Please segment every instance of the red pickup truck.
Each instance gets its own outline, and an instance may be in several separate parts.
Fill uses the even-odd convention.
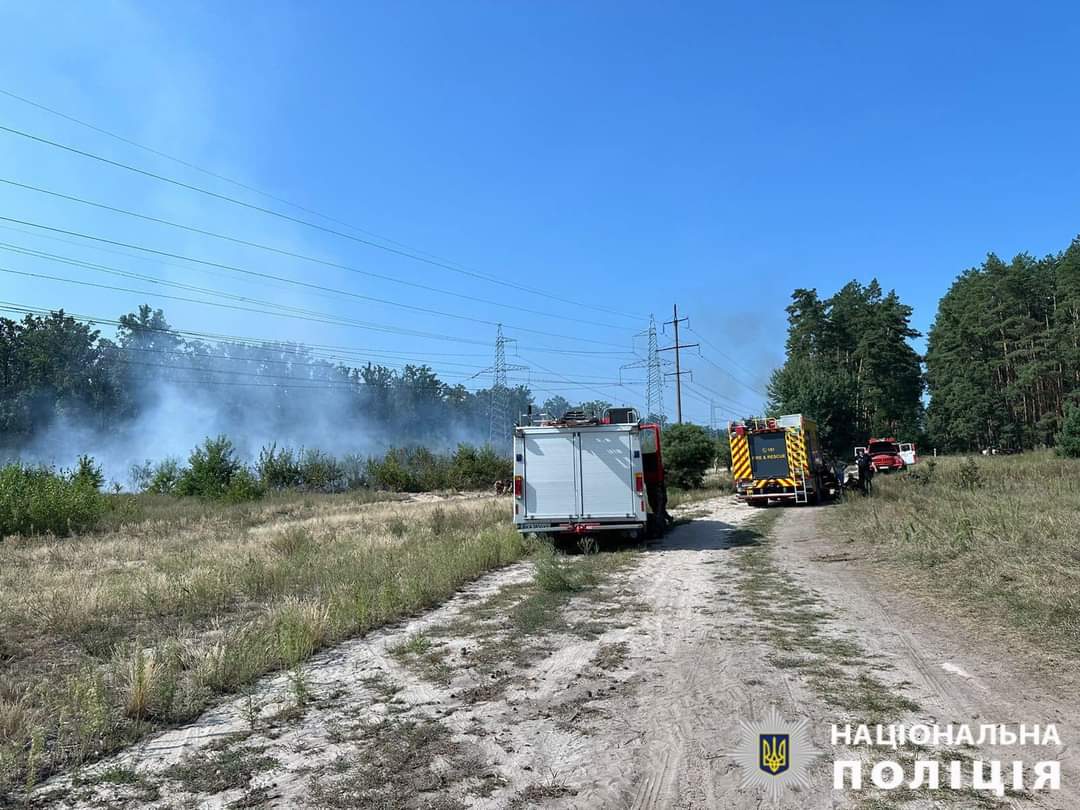
[[[891,438],[870,438],[867,447],[856,447],[856,456],[862,451],[869,453],[874,472],[898,472],[906,469],[907,464],[901,454],[900,446],[896,439]]]

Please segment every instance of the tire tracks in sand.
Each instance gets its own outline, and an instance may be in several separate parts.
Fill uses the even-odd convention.
[[[224,704],[186,728],[169,731],[87,771],[91,776],[121,766],[163,786],[160,796],[140,799],[115,785],[98,785],[76,802],[70,777],[50,783],[57,806],[227,807],[238,802],[267,807],[318,807],[312,788],[322,785],[321,800],[346,797],[389,737],[369,731],[438,727],[448,740],[442,755],[408,766],[431,777],[409,784],[416,793],[397,797],[401,808],[662,808],[743,810],[768,806],[760,791],[740,789],[742,774],[728,754],[739,744],[739,720],[759,719],[773,705],[790,722],[808,719],[813,744],[827,753],[815,765],[810,788],[784,796],[781,807],[804,808],[980,806],[914,794],[903,803],[867,804],[889,796],[832,791],[831,759],[867,756],[828,745],[830,723],[864,722],[860,712],[872,686],[873,704],[894,713],[882,721],[967,722],[1073,721],[1076,706],[1027,680],[1029,700],[1008,700],[994,676],[992,652],[942,646],[940,623],[931,615],[901,609],[875,579],[862,573],[861,561],[827,562],[833,549],[817,532],[818,508],[757,511],[724,497],[691,507],[701,516],[677,528],[607,576],[595,591],[558,602],[535,637],[517,638],[491,630],[520,607],[532,580],[532,564],[518,564],[483,578],[441,607],[415,620],[355,640],[317,657],[304,668],[313,699],[298,716],[277,723],[272,718],[288,701],[288,675],[267,678],[258,688],[263,720],[255,733],[246,730],[244,699]],[[276,764],[241,785],[216,794],[184,793],[168,778],[169,767],[205,750],[231,732]],[[394,652],[423,635],[432,648],[409,659]],[[1074,794],[1062,794],[1063,804],[1041,802],[1040,807],[1078,807]],[[754,528],[777,518],[768,542]],[[910,708],[892,693],[909,695],[921,708]],[[446,772],[469,765],[466,775]]]

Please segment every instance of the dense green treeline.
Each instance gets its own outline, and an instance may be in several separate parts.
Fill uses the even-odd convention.
[[[789,332],[786,344],[787,356],[785,364],[774,372],[769,384],[770,413],[808,413],[817,420],[823,445],[837,457],[850,457],[853,447],[873,435],[892,435],[902,440],[914,438],[921,431],[923,420],[921,358],[908,341],[920,334],[910,327],[911,308],[901,302],[895,292],[884,293],[875,279],[865,286],[853,280],[827,300],[819,297],[816,290],[797,289],[788,308]]]
[[[960,274],[942,299],[929,335],[926,359],[927,379],[931,396],[927,427],[935,443],[942,448],[961,450],[995,447],[1023,449],[1053,444],[1062,424],[1067,404],[1080,394],[1080,237],[1063,252],[1037,260],[1024,253],[1007,263],[991,253],[983,264]]]
[[[892,435],[946,451],[966,451],[990,448],[1027,449],[1061,443],[1069,407],[1080,408],[1080,237],[1065,251],[1039,260],[1022,253],[1007,263],[991,253],[983,264],[960,274],[942,298],[928,337],[926,357],[920,357],[909,341],[921,335],[910,327],[911,308],[902,303],[894,291],[884,294],[876,280],[864,286],[853,280],[828,299],[821,299],[816,290],[797,289],[787,310],[789,323],[786,363],[774,372],[769,388],[771,412],[805,412],[817,417],[825,447],[843,458],[870,435]],[[923,411],[924,389],[930,401]]]

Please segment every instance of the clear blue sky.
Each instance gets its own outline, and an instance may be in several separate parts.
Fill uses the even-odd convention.
[[[816,287],[826,296],[847,280],[877,277],[915,308],[915,326],[928,329],[938,300],[955,275],[989,252],[1041,254],[1063,248],[1080,230],[1080,7],[1072,3],[476,3],[37,3],[7,2],[0,37],[1,88],[347,222],[499,277],[584,303],[566,304],[410,260],[244,210],[0,132],[0,176],[504,304],[504,309],[306,263],[0,185],[0,213],[489,321],[504,321],[533,377],[612,382],[630,356],[565,356],[534,348],[628,349],[650,312],[667,319],[675,302],[710,344],[686,359],[698,385],[686,404],[688,417],[708,421],[707,387],[744,406],[762,398],[720,369],[758,387],[782,358],[787,297],[794,286]],[[147,260],[0,229],[0,240],[145,274],[313,310],[478,342],[396,335],[157,299],[178,328],[395,351],[464,377],[489,363],[495,327]],[[0,123],[262,204],[260,198],[0,95]],[[0,274],[0,300],[112,318],[151,297]],[[154,286],[0,250],[0,267],[152,290]],[[642,389],[535,383],[573,398],[641,399]],[[594,341],[528,334],[511,324]],[[643,317],[640,321],[594,310],[596,305]]]

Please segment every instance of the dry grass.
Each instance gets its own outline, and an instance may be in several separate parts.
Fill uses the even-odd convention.
[[[908,586],[929,588],[946,616],[955,611],[973,614],[995,626],[1009,624],[1039,638],[1080,651],[1080,460],[1059,459],[1048,453],[1031,453],[1017,456],[939,459],[931,472],[926,459],[903,476],[874,478],[874,498],[849,497],[839,508],[828,512],[832,532],[854,543],[865,545],[874,555],[893,563]]]
[[[719,483],[711,484],[707,482],[705,487],[699,489],[687,490],[671,489],[668,494],[668,509],[670,510],[712,499],[732,495],[733,487]]]
[[[522,541],[509,524],[506,502],[485,498],[399,503],[348,495],[277,498],[250,505],[217,507],[172,500],[140,505],[143,516],[91,535],[60,540],[7,538],[0,549],[0,799],[58,769],[99,757],[158,727],[188,720],[226,693],[235,692],[269,671],[294,667],[322,647],[439,602],[469,580],[523,555]]]

